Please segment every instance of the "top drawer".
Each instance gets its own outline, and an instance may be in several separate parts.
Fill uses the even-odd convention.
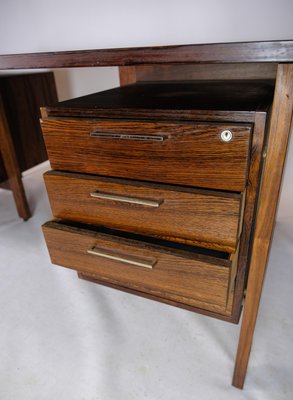
[[[41,123],[50,161],[53,169],[73,171],[134,179],[232,191],[242,191],[246,183],[247,169],[251,129],[250,125],[229,125],[219,124],[154,122],[110,120],[46,118]],[[225,141],[221,133],[228,129],[232,135],[231,140]]]

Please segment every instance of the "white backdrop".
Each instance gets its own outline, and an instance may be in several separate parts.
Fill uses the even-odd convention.
[[[92,48],[179,44],[213,42],[283,39],[291,39],[293,35],[292,19],[293,13],[293,0],[143,0],[109,0],[105,1],[97,0],[53,0],[49,1],[39,0],[0,0],[0,53],[48,51]]]

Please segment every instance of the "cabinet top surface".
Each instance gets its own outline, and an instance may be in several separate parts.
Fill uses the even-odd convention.
[[[0,69],[47,68],[117,66],[137,65],[146,64],[161,64],[168,63],[172,64],[205,63],[238,63],[261,62],[293,62],[293,40],[285,40],[281,41],[236,42],[228,43],[202,44],[148,47],[128,48],[104,49],[51,52],[45,53],[13,54],[0,55]]]
[[[98,117],[108,111],[110,118],[114,111],[120,112],[123,117],[127,116],[131,117],[133,112],[140,110],[152,115],[153,111],[166,110],[172,111],[191,110],[208,110],[236,112],[241,111],[247,112],[266,111],[272,102],[274,89],[274,82],[269,80],[244,80],[239,81],[201,81],[165,82],[137,83],[104,91],[58,103],[54,105],[47,107],[48,116],[71,117],[83,117],[85,116]]]

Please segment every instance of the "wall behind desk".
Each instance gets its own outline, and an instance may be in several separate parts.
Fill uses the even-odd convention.
[[[53,0],[49,1],[39,0],[6,0],[0,2],[0,53],[49,51],[91,48],[101,48],[158,45],[197,43],[240,41],[282,39],[292,39],[292,26],[293,4],[292,0],[220,0],[85,0],[81,1],[73,0]]]

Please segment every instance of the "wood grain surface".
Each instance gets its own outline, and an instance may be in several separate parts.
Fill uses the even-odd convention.
[[[277,67],[277,64],[271,63],[263,64],[265,63],[229,64],[203,64],[188,64],[174,65],[170,64],[154,65],[141,65],[130,67],[119,67],[120,77],[127,82],[126,76],[131,72],[126,69],[131,68],[133,69],[132,75],[133,81],[128,80],[130,84],[136,81],[148,82],[157,81],[178,81],[219,80],[242,80],[275,79]]]
[[[143,64],[160,64],[169,63],[173,64],[204,63],[233,63],[270,62],[293,62],[293,40],[284,40],[282,41],[267,41],[223,43],[167,46],[129,48],[120,48],[93,50],[83,50],[51,52],[20,54],[9,54],[0,56],[0,69],[39,68],[56,68],[118,66],[127,66]]]
[[[96,275],[82,272],[77,272],[79,278],[97,284],[102,285],[106,287],[121,291],[141,297],[176,307],[186,310],[204,315],[235,324],[236,324],[240,321],[234,319],[234,318],[231,314],[231,310],[228,304],[225,312],[222,314],[197,307],[192,306],[188,304],[172,300],[149,293],[141,291],[137,289],[133,289],[116,283],[112,283],[103,280]],[[233,300],[233,292],[231,297]]]
[[[124,66],[126,67],[119,67],[119,78],[120,86],[123,86],[137,82],[136,81],[136,71],[134,66],[128,66],[130,67]]]
[[[252,242],[253,242],[253,237],[255,221],[255,216],[257,208],[257,202],[259,187],[262,171],[263,155],[265,151],[266,142],[267,116],[265,113],[256,113],[254,126],[254,130],[252,138],[249,169],[245,199],[245,206],[243,215],[239,254],[237,274],[236,275],[234,300],[233,305],[233,310],[241,310],[241,305],[243,301],[243,295],[247,280]]]
[[[6,76],[7,75],[0,76],[0,91],[3,102],[3,111],[5,114],[20,171],[22,172],[48,159],[39,122],[40,114],[39,110],[40,106],[57,102],[57,96],[53,72],[45,72],[47,73],[14,74]],[[5,174],[2,173],[0,164],[0,180],[5,178]]]
[[[158,236],[179,241],[188,241],[202,247],[212,248],[228,252],[235,251],[240,233],[238,229],[240,217],[241,195],[192,189],[185,189],[181,187],[146,183],[134,181],[105,178],[93,176],[53,171],[45,174],[44,177],[51,207],[54,217],[64,219],[96,224],[152,236]],[[113,195],[123,197],[131,197],[135,200],[155,200],[159,206],[155,207],[128,202],[101,198],[94,198],[89,194],[97,192],[106,195]]]
[[[284,166],[292,119],[293,109],[293,65],[288,65],[284,64],[278,66],[275,94],[268,135],[268,139],[266,155],[262,179],[260,187],[260,192],[256,217],[256,223],[252,251],[244,312],[233,378],[233,385],[239,388],[243,388],[250,353],[262,289],[275,221],[283,170]]]
[[[42,226],[52,262],[82,272],[95,275],[107,282],[111,282],[176,301],[209,310],[224,313],[226,308],[231,260],[215,258],[190,252],[170,249],[162,246],[152,245],[136,240],[131,240],[95,231],[91,231],[54,222],[50,222]],[[107,252],[111,251],[128,258],[139,257],[146,260],[154,260],[155,264],[152,269],[140,267],[90,254],[86,251],[94,247]]]
[[[110,121],[75,119],[50,119],[43,119],[41,123],[49,157],[53,169],[87,173],[149,181],[171,183],[181,185],[240,192],[245,189],[247,174],[247,167],[251,129],[249,125],[200,124],[192,123],[165,123],[134,121]],[[158,136],[165,139],[161,141],[151,140],[124,140],[92,137],[91,132],[111,134],[125,134],[137,137],[141,135]],[[220,137],[222,130],[230,129],[234,135],[230,142],[223,142]]]
[[[31,214],[26,197],[21,175],[20,169],[17,160],[8,124],[4,110],[1,94],[0,95],[0,152],[2,156],[4,167],[8,177],[9,181],[9,186],[13,193],[14,198],[16,206],[19,216],[25,220],[29,219],[31,216]]]

